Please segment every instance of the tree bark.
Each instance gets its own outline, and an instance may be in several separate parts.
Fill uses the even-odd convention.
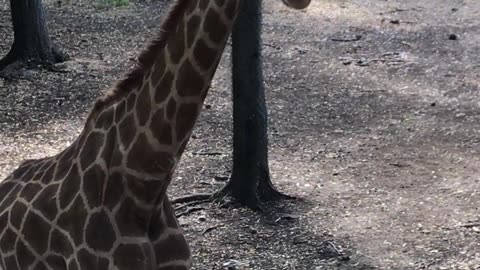
[[[57,51],[50,40],[46,24],[43,7],[41,0],[10,0],[11,13],[14,33],[14,41],[9,52],[4,58],[0,60],[0,70],[4,69],[11,64],[18,62],[34,65],[41,64],[53,64],[65,60],[66,57]]]
[[[231,177],[224,190],[243,204],[256,209],[262,201],[285,197],[276,190],[271,181],[268,162],[268,139],[267,132],[268,116],[264,88],[262,66],[261,41],[262,1],[257,0],[253,1],[244,1],[243,8],[234,26],[232,34],[232,76],[233,98],[233,167]]]

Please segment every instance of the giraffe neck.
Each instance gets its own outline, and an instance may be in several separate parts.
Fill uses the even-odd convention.
[[[122,177],[124,183],[135,183],[128,187],[130,195],[152,207],[157,204],[160,196],[165,193],[172,173],[188,141],[224,49],[242,0],[178,0],[162,26],[160,36],[149,45],[140,55],[137,67],[116,84],[105,96],[97,100],[81,135],[71,149],[75,149],[81,170],[86,170],[94,168],[108,176],[106,181],[113,181],[112,174]]]

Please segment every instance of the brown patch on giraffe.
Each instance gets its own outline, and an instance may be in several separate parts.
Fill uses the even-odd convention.
[[[24,186],[19,195],[19,196],[23,198],[27,201],[31,201],[38,193],[42,188],[42,185],[39,184],[34,182],[29,182],[31,183],[28,183]]]
[[[40,179],[41,182],[45,184],[48,184],[54,180],[55,163],[52,162],[48,168],[43,174]]]
[[[153,205],[155,202],[159,194],[161,189],[166,184],[159,180],[146,180],[130,175],[126,175],[127,187],[136,198],[137,200],[142,201],[148,204]]]
[[[166,115],[168,120],[170,121],[174,118],[176,110],[176,103],[175,98],[171,97],[168,102],[166,110]]]
[[[3,198],[2,197],[3,201],[0,205],[0,209],[6,209],[8,205],[9,206],[15,201],[18,194],[22,187],[22,185],[18,184],[13,187],[13,188],[7,196]]]
[[[174,77],[173,73],[169,71],[167,71],[161,80],[158,85],[155,86],[155,103],[159,104],[160,103],[164,101],[169,95],[171,93]]]
[[[86,210],[86,207],[80,195],[77,196],[72,206],[65,212],[61,214],[58,220],[58,225],[69,233],[71,238],[74,240],[74,245],[78,246],[83,243],[83,233],[86,221],[88,214]]]
[[[50,246],[53,252],[55,252],[67,258],[71,256],[73,254],[74,250],[72,244],[68,238],[64,233],[57,229],[54,229],[52,233],[50,239]]]
[[[187,48],[191,48],[195,41],[198,33],[201,22],[201,17],[197,15],[194,16],[193,15],[187,23],[186,35],[187,41]]]
[[[109,263],[108,259],[97,256],[89,252],[85,249],[82,249],[78,252],[77,257],[80,267],[80,269],[84,270],[89,269],[87,270],[94,269],[109,269]]]
[[[72,259],[68,265],[68,270],[77,270],[81,269],[79,267],[79,265],[75,258],[73,260]]]
[[[160,80],[164,75],[165,72],[168,72],[167,68],[166,70],[165,55],[165,51],[162,51],[157,58],[157,62],[155,64],[152,68],[151,77],[151,84],[154,86],[156,86]]]
[[[27,213],[22,230],[22,233],[25,239],[28,239],[28,243],[30,247],[34,249],[37,254],[43,255],[47,251],[49,234],[50,232],[50,225],[41,217],[35,213],[31,211]]]
[[[16,201],[13,205],[10,212],[9,219],[11,225],[18,230],[20,230],[23,219],[28,209],[26,205],[25,206],[22,202]]]
[[[204,85],[204,81],[202,77],[195,69],[190,61],[187,58],[181,66],[178,72],[176,80],[176,89],[178,93],[181,97],[192,96],[199,96],[202,89]]]
[[[174,160],[172,154],[167,152],[159,151],[155,151],[150,145],[145,134],[140,134],[137,139],[132,148],[127,158],[127,166],[132,169],[136,171],[149,173],[153,174],[165,172],[169,172],[172,168],[174,164]]]
[[[111,126],[106,135],[104,145],[101,155],[101,157],[104,161],[108,169],[111,165],[111,162],[113,158],[113,154],[115,150],[115,147],[118,147],[117,142],[117,131],[116,127]]]
[[[85,169],[93,163],[96,159],[104,140],[104,134],[97,132],[91,132],[88,136],[80,154],[80,164],[82,169]],[[67,165],[68,164],[63,165],[66,167]],[[57,174],[58,176],[58,171]]]
[[[160,237],[167,227],[163,219],[162,218],[162,211],[155,211],[155,212],[150,221],[150,224],[148,232],[149,240],[150,238],[153,242],[154,241]],[[164,202],[165,204],[165,199]]]
[[[121,100],[120,103],[116,104],[116,105],[114,108],[114,119],[116,123],[120,122],[123,118],[127,111],[126,110],[126,102],[125,100]]]
[[[203,70],[207,70],[212,67],[214,63],[217,59],[217,50],[211,48],[206,44],[204,40],[200,39],[196,42],[194,49],[194,53],[196,62],[198,63]]]
[[[56,184],[54,185],[50,185],[41,190],[40,193],[35,200],[32,205],[32,207],[40,211],[48,220],[53,221],[57,215],[58,212],[56,200],[56,194],[60,185]]]
[[[136,114],[138,122],[141,126],[144,126],[150,118],[151,106],[150,88],[150,84],[147,82],[141,90],[137,99],[136,104]]]
[[[19,183],[13,182],[2,182],[2,183],[0,186],[0,201],[1,203],[3,199],[4,201],[7,197],[18,184],[19,186]]]
[[[1,250],[3,254],[7,253],[13,250],[14,250],[15,242],[18,236],[17,235],[13,230],[7,227],[6,231],[2,234],[2,236],[0,240],[0,250]]]
[[[15,249],[17,258],[22,258],[22,259],[18,261],[21,270],[22,269],[28,269],[35,260],[35,257],[30,249],[24,244],[23,240],[20,239],[17,243]]]
[[[199,104],[195,103],[184,103],[186,104],[181,104],[177,112],[176,125],[176,131],[177,141],[182,141],[192,130],[196,120],[199,113]]]
[[[185,35],[184,30],[185,26],[182,18],[179,23],[177,27],[177,29],[175,35],[170,36],[170,37],[167,43],[167,47],[169,54],[169,58],[173,64],[178,64],[184,54],[185,50]]]
[[[128,97],[126,103],[127,101],[127,112],[131,112],[133,109],[136,103],[136,99],[137,97],[136,93],[132,92],[133,93],[130,93]],[[104,128],[106,129],[110,128],[108,127]]]
[[[98,165],[95,165],[85,172],[83,179],[83,192],[86,197],[88,206],[91,208],[97,207],[101,205],[103,192],[104,188],[106,175],[102,168]]]
[[[105,192],[103,195],[103,200],[102,204],[106,207],[111,211],[112,211],[115,206],[117,205],[121,198],[124,193],[124,181],[122,175],[119,173],[114,173],[109,176],[107,180]]]
[[[149,259],[150,257],[144,250],[141,245],[135,244],[120,244],[116,250],[113,255],[114,262],[119,270],[144,269],[150,269],[153,262]]]
[[[116,223],[120,232],[122,236],[139,237],[145,237],[148,229],[149,222],[150,216],[150,212],[142,209],[136,205],[132,199],[127,197],[122,203],[118,211],[115,216]]]
[[[107,129],[112,125],[114,117],[114,109],[111,107],[108,108],[100,114],[96,120],[95,128],[102,129]]]
[[[6,269],[18,270],[20,269],[15,255],[11,255],[4,258],[4,260]]]
[[[172,131],[171,124],[166,121],[165,116],[165,110],[162,108],[158,110],[157,111],[152,118],[151,125],[150,123],[150,128],[154,136],[158,141],[161,144],[170,145],[172,142]]]
[[[186,260],[190,258],[190,251],[187,243],[182,233],[172,234],[168,236],[162,241],[155,243],[154,247],[156,254],[157,263],[160,264],[175,260]]]
[[[210,9],[207,13],[203,26],[203,30],[208,36],[210,40],[218,44],[219,44],[224,40],[227,35],[228,30],[224,22],[223,22],[219,13],[212,9]]]
[[[134,138],[136,133],[136,126],[134,116],[133,114],[129,114],[128,116],[124,118],[122,122],[118,125],[118,134],[120,138],[121,142],[125,149],[127,149],[133,141]]]
[[[79,189],[80,189],[80,177],[78,167],[76,164],[73,164],[66,178],[62,181],[59,193],[59,204],[61,209],[65,209],[68,205],[70,205],[72,201],[77,194]]]
[[[72,165],[72,163],[70,162],[58,162],[57,164],[56,162],[55,177],[56,179],[54,180],[59,180],[64,179],[70,169]]]
[[[200,0],[198,6],[200,10],[204,11],[208,6],[209,0]]]
[[[86,226],[85,236],[86,244],[92,249],[96,251],[103,251],[107,252],[112,248],[117,236],[114,231],[112,223],[109,218],[105,211],[100,211],[102,212],[93,213],[90,217]]]
[[[9,212],[5,211],[1,216],[0,214],[0,236],[6,229],[8,224]]]
[[[49,255],[46,259],[46,261],[50,269],[67,270],[67,262],[66,262],[65,258],[62,257],[57,255]]]

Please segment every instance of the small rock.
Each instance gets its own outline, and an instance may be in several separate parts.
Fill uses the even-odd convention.
[[[448,37],[449,40],[458,40],[458,36],[455,34],[450,34]]]
[[[396,19],[392,19],[391,18],[390,23],[395,24],[400,24],[400,20]]]

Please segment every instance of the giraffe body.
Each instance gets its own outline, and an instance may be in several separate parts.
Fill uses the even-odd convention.
[[[242,0],[177,0],[161,28],[161,33],[138,58],[139,65],[115,85],[107,94],[96,101],[81,134],[69,147],[53,157],[25,161],[0,184],[0,270],[28,269],[33,270],[121,270],[125,269],[146,270],[185,270],[190,268],[191,260],[190,251],[166,194],[175,167],[188,141],[241,4]]]

